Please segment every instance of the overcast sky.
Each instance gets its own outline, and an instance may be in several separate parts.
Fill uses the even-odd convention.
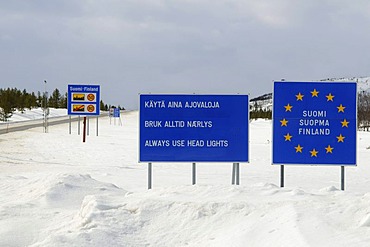
[[[1,0],[0,5],[0,87],[15,87],[32,91],[44,91],[44,80],[48,80],[46,89],[50,92],[57,88],[66,93],[68,84],[100,84],[103,102],[133,109],[137,108],[138,93],[249,93],[252,98],[272,91],[272,81],[284,78],[288,80],[316,80],[332,77],[370,76],[370,1],[366,0],[195,0],[67,0],[60,1],[40,0]]]

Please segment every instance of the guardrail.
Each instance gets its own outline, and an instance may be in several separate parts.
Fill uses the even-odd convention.
[[[38,127],[43,127],[44,125],[44,120],[42,119],[38,119],[34,120],[21,121],[13,122],[6,122],[0,123],[0,134],[2,134],[12,132],[25,130]],[[66,123],[70,122],[69,121],[69,116],[67,115],[68,116],[64,116],[48,118],[48,125],[51,126]],[[72,122],[78,121],[78,116],[72,116],[71,119]],[[100,117],[104,117],[108,115],[109,114],[105,112],[101,114],[100,113]]]

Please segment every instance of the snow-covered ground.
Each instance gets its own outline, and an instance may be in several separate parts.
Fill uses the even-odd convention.
[[[7,121],[11,122],[16,122],[33,120],[42,119],[44,114],[42,108],[36,108],[34,109],[26,109],[22,112],[17,110],[13,113],[12,117]],[[65,116],[67,115],[67,109],[61,109],[49,108],[49,117],[51,118]]]
[[[271,165],[271,121],[259,120],[250,123],[250,164],[241,164],[241,186],[231,186],[232,164],[219,164],[203,163],[197,165],[197,185],[191,186],[191,163],[153,163],[153,190],[147,190],[147,164],[139,164],[137,160],[138,112],[122,113],[122,126],[111,124],[108,117],[99,118],[99,136],[95,135],[95,119],[90,122],[90,134],[86,143],[82,143],[82,137],[77,135],[77,123],[73,123],[73,134],[68,135],[68,124],[50,126],[49,133],[44,133],[42,128],[0,135],[0,246],[177,246],[370,246],[370,190],[368,186],[370,181],[370,133],[359,132],[358,145],[358,166],[346,168],[346,191],[340,191],[340,167],[311,167],[285,166],[285,188],[278,188],[280,167]]]

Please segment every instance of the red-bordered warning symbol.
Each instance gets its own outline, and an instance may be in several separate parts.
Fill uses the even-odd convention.
[[[89,113],[90,112],[94,112],[95,110],[95,106],[93,105],[88,105],[87,109]]]
[[[93,94],[89,94],[88,93],[87,98],[89,101],[94,101],[95,99],[95,95]]]

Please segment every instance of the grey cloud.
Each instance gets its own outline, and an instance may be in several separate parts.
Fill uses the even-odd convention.
[[[5,1],[0,4],[0,57],[1,86],[13,86],[42,91],[44,79],[48,79],[50,89],[57,87],[63,90],[68,83],[98,83],[102,85],[103,100],[108,103],[124,105],[134,109],[137,105],[137,93],[142,92],[250,92],[253,97],[271,91],[271,81],[280,78],[310,80],[331,77],[368,75],[367,58],[369,38],[369,3],[364,0],[354,2],[326,0],[302,1],[278,0],[260,1],[230,0],[226,1],[194,0],[160,0],[52,1],[33,1]]]

